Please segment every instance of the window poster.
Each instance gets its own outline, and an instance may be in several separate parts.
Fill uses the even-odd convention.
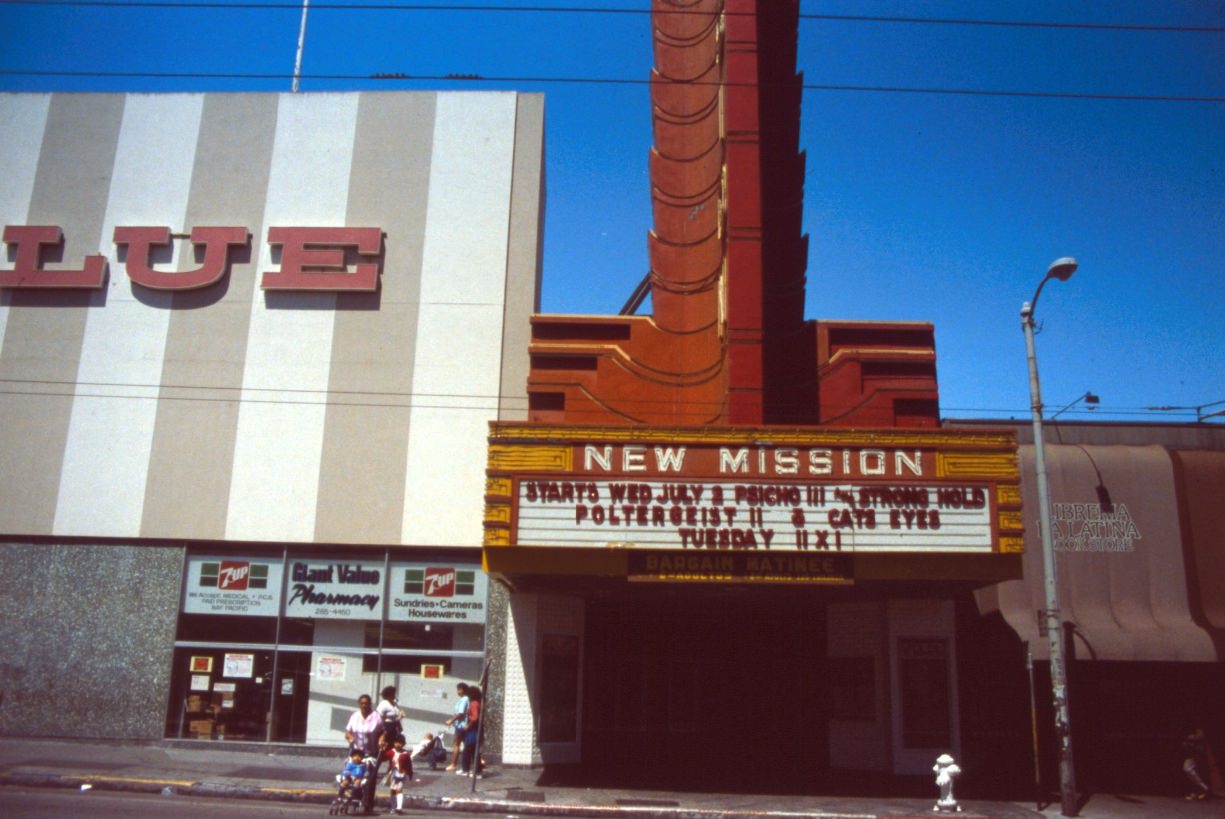
[[[249,678],[253,677],[254,661],[254,654],[246,653],[225,653],[224,658],[222,676],[229,678]]]
[[[277,616],[280,600],[282,565],[279,558],[220,557],[193,556],[188,558],[186,585],[182,609],[186,613],[249,616]]]
[[[317,657],[315,680],[338,681],[346,680],[346,657],[329,656],[321,656]]]
[[[480,567],[472,564],[414,564],[393,562],[390,567],[390,582],[388,619],[401,621],[481,624],[486,623],[487,577]]]

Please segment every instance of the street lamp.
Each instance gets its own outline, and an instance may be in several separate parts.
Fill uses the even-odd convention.
[[[1034,311],[1043,286],[1052,278],[1067,282],[1079,265],[1074,258],[1064,257],[1053,262],[1030,302],[1024,303],[1021,310],[1022,326],[1026,341],[1039,507],[1039,528],[1043,561],[1046,611],[1045,620],[1049,646],[1050,672],[1059,761],[1062,814],[1070,817],[1078,815],[1067,693],[1066,667],[1056,566],[1051,529],[1051,515],[1045,456],[1041,399],[1034,341]]]

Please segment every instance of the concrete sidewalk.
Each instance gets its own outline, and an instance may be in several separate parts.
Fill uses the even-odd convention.
[[[0,785],[110,789],[237,798],[329,803],[336,792],[332,780],[343,764],[343,750],[282,746],[166,742],[134,743],[7,738],[0,745]],[[919,799],[838,796],[679,792],[570,786],[540,770],[493,766],[475,783],[469,778],[419,765],[413,787],[406,793],[405,808],[521,815],[608,817],[627,814],[645,819],[727,819],[741,817],[863,819],[932,816],[935,797]],[[1099,796],[1090,799],[1079,814],[1087,819],[1203,819],[1224,815],[1220,804],[1158,797]],[[1060,816],[1058,803],[1037,813],[1031,804],[964,800],[962,817],[981,819],[1034,819]],[[389,807],[385,788],[380,787],[376,813],[386,814]]]

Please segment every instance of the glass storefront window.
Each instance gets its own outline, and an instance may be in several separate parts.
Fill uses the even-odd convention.
[[[183,604],[177,628],[171,696],[167,714],[167,736],[197,739],[296,742],[341,745],[345,726],[362,693],[377,699],[384,686],[396,686],[408,736],[438,730],[450,715],[455,682],[478,680],[483,662],[487,579],[475,564],[394,561],[366,552],[356,558],[287,554],[282,556],[189,554],[184,580]]]

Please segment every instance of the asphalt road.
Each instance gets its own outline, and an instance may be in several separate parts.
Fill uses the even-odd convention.
[[[203,819],[218,817],[250,817],[257,819],[268,817],[327,817],[327,805],[274,802],[256,800],[169,796],[90,790],[0,788],[0,816],[10,819],[81,817],[141,817],[145,819],[160,819],[164,817],[196,817]],[[455,819],[456,813],[414,812],[406,812],[417,819]],[[390,816],[385,806],[380,806],[375,815]],[[486,814],[492,819],[499,815]]]

